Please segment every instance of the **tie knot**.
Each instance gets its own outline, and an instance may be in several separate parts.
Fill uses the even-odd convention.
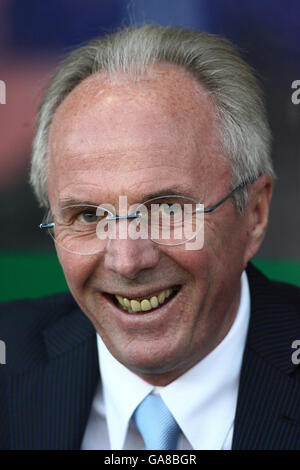
[[[133,417],[134,421],[144,440],[146,448],[150,450],[167,450],[176,449],[179,433],[179,427],[173,416],[168,408],[160,396],[161,395],[149,394],[140,404],[135,411]]]

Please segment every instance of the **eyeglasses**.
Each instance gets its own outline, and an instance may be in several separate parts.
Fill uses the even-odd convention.
[[[70,205],[63,208],[54,216],[49,211],[39,228],[48,230],[55,243],[70,252],[83,255],[90,255],[95,254],[103,250],[105,245],[105,240],[117,238],[149,239],[156,243],[171,246],[184,244],[196,238],[198,242],[193,245],[195,249],[199,249],[203,246],[204,229],[204,214],[210,214],[238,191],[249,183],[244,182],[237,186],[216,204],[205,209],[204,205],[190,197],[175,195],[169,195],[156,197],[142,203],[136,204],[130,207],[128,215],[117,215],[114,207],[109,204],[94,205],[86,204]],[[123,221],[119,226],[118,237],[116,221]]]

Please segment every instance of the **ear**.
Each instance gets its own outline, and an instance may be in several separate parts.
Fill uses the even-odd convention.
[[[265,235],[268,223],[269,213],[269,209],[272,195],[273,187],[272,179],[270,175],[262,175],[249,187],[248,194],[248,200],[245,211],[245,215],[247,220],[247,244],[244,257],[244,266],[246,266],[248,262],[258,251],[261,245]]]

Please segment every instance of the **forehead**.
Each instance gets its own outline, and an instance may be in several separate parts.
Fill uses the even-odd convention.
[[[199,174],[211,172],[217,165],[221,173],[229,170],[221,157],[218,126],[216,114],[208,93],[184,70],[168,65],[159,65],[148,70],[146,74],[138,79],[131,78],[127,75],[117,74],[112,77],[102,73],[89,77],[72,91],[56,111],[50,131],[49,148],[48,184],[50,200],[55,195],[68,196],[67,192],[88,188],[93,192],[97,186],[102,191],[124,193],[135,191],[137,196],[139,190],[146,194],[148,186],[152,191],[159,190],[161,186],[181,183],[184,188],[199,183]]]

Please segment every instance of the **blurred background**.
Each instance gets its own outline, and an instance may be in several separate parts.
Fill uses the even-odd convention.
[[[245,2],[238,0],[39,0],[0,0],[0,78],[6,85],[6,103],[0,106],[0,300],[39,296],[66,290],[66,285],[50,239],[37,228],[44,214],[39,208],[28,183],[28,172],[36,112],[42,95],[53,71],[60,59],[73,48],[95,36],[108,33],[123,25],[140,24],[148,22],[189,27],[199,30],[223,35],[230,39],[239,47],[244,58],[255,68],[264,88],[268,112],[273,134],[273,156],[277,177],[268,232],[260,252],[254,262],[272,278],[300,284],[300,106],[292,103],[292,82],[300,79],[300,0],[253,0]]]

